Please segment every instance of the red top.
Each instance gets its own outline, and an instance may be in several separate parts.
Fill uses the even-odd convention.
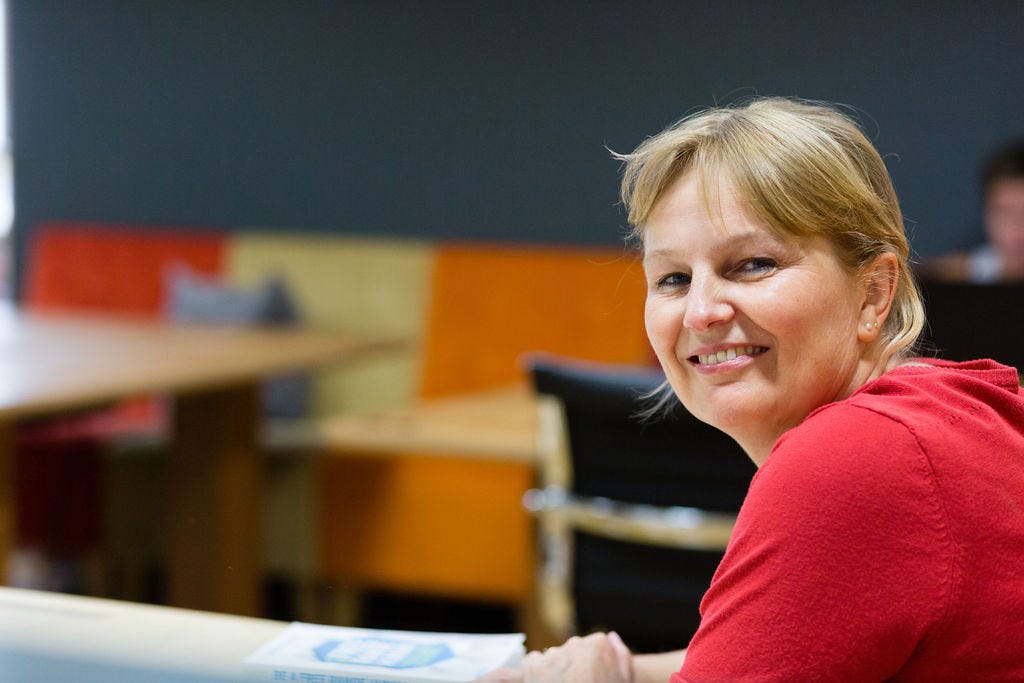
[[[783,435],[753,480],[728,549],[701,606],[703,622],[690,646],[681,672],[672,676],[671,683],[706,681],[1024,681],[1024,404],[1015,370],[987,360],[959,364],[927,360],[930,366],[904,366],[865,385],[848,399],[818,408],[800,425]]]

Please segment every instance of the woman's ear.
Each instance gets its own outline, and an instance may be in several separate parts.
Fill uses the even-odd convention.
[[[895,254],[886,251],[878,256],[862,270],[865,287],[865,294],[861,310],[858,337],[863,342],[873,341],[878,335],[883,324],[891,309],[900,277],[898,260]]]

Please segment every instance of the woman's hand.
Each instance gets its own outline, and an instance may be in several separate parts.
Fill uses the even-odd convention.
[[[500,669],[490,673],[481,679],[479,683],[634,683],[632,654],[615,632],[593,634],[583,637],[572,637],[561,646],[549,648],[542,652],[530,652],[523,658],[520,670]]]

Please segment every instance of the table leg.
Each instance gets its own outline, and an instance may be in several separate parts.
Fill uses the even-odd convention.
[[[13,550],[15,545],[15,513],[16,507],[14,474],[14,448],[13,444],[14,428],[12,423],[0,420],[0,584],[7,585],[9,581],[8,573],[10,554]]]
[[[175,606],[252,616],[260,615],[260,581],[262,490],[264,479],[264,462],[257,443],[259,420],[259,394],[257,384],[239,386],[179,396],[175,405],[169,477],[170,492],[165,513],[168,549],[168,600]]]

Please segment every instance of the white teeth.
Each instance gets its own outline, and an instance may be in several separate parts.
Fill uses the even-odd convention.
[[[757,347],[749,345],[747,346],[741,346],[719,351],[715,353],[698,355],[698,359],[701,364],[708,365],[714,365],[728,360],[732,360],[741,355],[753,355]]]

